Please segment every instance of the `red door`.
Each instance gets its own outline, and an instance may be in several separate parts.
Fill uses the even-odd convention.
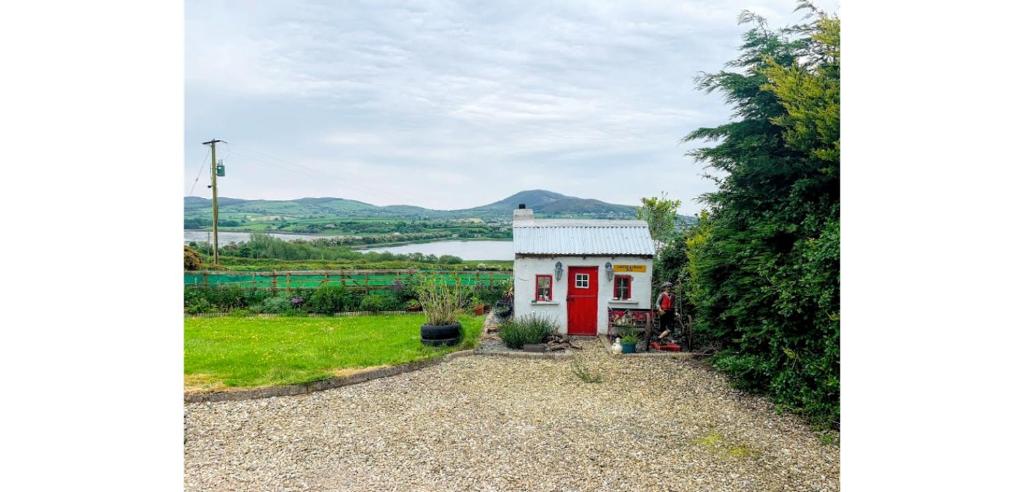
[[[598,286],[597,267],[570,267],[568,269],[568,296],[567,300],[568,320],[568,334],[593,336],[597,336],[597,300]]]

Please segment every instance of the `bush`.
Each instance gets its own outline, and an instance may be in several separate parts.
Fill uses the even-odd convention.
[[[184,250],[184,269],[187,271],[192,271],[199,270],[202,266],[201,256],[195,250],[185,245]]]
[[[199,314],[213,311],[214,306],[208,302],[205,297],[194,297],[190,302],[186,296],[185,310],[189,314]]]
[[[392,294],[376,293],[365,295],[360,302],[359,307],[359,311],[371,311],[371,312],[400,310],[401,304],[398,298]]]
[[[447,325],[455,323],[466,298],[466,293],[458,277],[453,284],[449,284],[443,276],[434,275],[417,281],[418,287],[419,301],[427,318],[427,323],[434,326]]]
[[[322,314],[332,314],[345,311],[347,302],[346,289],[339,285],[327,285],[325,284],[315,289],[303,305],[311,312]]]
[[[491,286],[485,285],[483,284],[475,286],[473,290],[473,296],[477,297],[483,304],[490,305],[494,305],[496,302],[504,297],[508,289],[508,282],[500,281]]]
[[[280,296],[270,297],[264,300],[258,307],[258,312],[268,314],[281,314],[293,311],[293,307],[290,296],[284,295],[278,295]]]
[[[556,328],[554,321],[540,316],[531,314],[510,320],[502,325],[499,334],[500,337],[509,348],[520,349],[526,344],[536,344],[541,343],[548,337],[554,333]]]

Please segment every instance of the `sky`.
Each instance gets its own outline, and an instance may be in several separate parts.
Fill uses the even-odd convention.
[[[217,157],[225,162],[226,176],[218,180],[219,196],[255,199],[283,199],[330,196],[354,199],[378,205],[408,204],[440,209],[467,208],[494,202],[521,190],[540,189],[635,206],[641,197],[665,194],[683,202],[681,213],[691,214],[700,209],[699,195],[715,189],[703,166],[685,154],[700,143],[680,141],[692,129],[726,123],[731,115],[721,96],[696,90],[694,79],[699,73],[717,71],[736,55],[745,27],[736,23],[742,10],[757,12],[776,28],[801,20],[794,1],[750,0],[592,2],[444,1],[406,2],[215,1],[186,0],[184,194],[209,197],[209,148],[201,143],[216,137],[228,142],[217,146]],[[837,11],[836,2],[817,2],[824,10]]]

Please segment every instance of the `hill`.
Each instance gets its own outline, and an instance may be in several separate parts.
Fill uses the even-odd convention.
[[[378,206],[359,201],[333,197],[303,198],[292,200],[250,200],[226,197],[219,198],[220,213],[224,217],[245,217],[250,220],[264,218],[270,221],[279,217],[294,219],[327,218],[352,219],[391,218],[400,219],[457,219],[476,218],[493,221],[510,221],[512,211],[521,203],[532,209],[538,217],[634,218],[636,207],[609,203],[594,199],[573,197],[546,190],[527,190],[512,195],[496,202],[468,209],[450,210],[438,210],[409,205]],[[184,205],[186,216],[206,217],[210,212],[211,201],[205,198],[190,196],[185,198]]]

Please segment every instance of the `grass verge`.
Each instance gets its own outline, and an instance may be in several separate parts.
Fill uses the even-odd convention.
[[[373,367],[396,365],[440,356],[453,351],[474,348],[483,324],[483,316],[459,316],[465,333],[461,346],[439,348],[422,346],[419,337],[419,326],[425,322],[423,314],[390,314],[336,317],[185,317],[185,376],[186,390],[218,389],[237,387],[256,387],[310,382]]]

